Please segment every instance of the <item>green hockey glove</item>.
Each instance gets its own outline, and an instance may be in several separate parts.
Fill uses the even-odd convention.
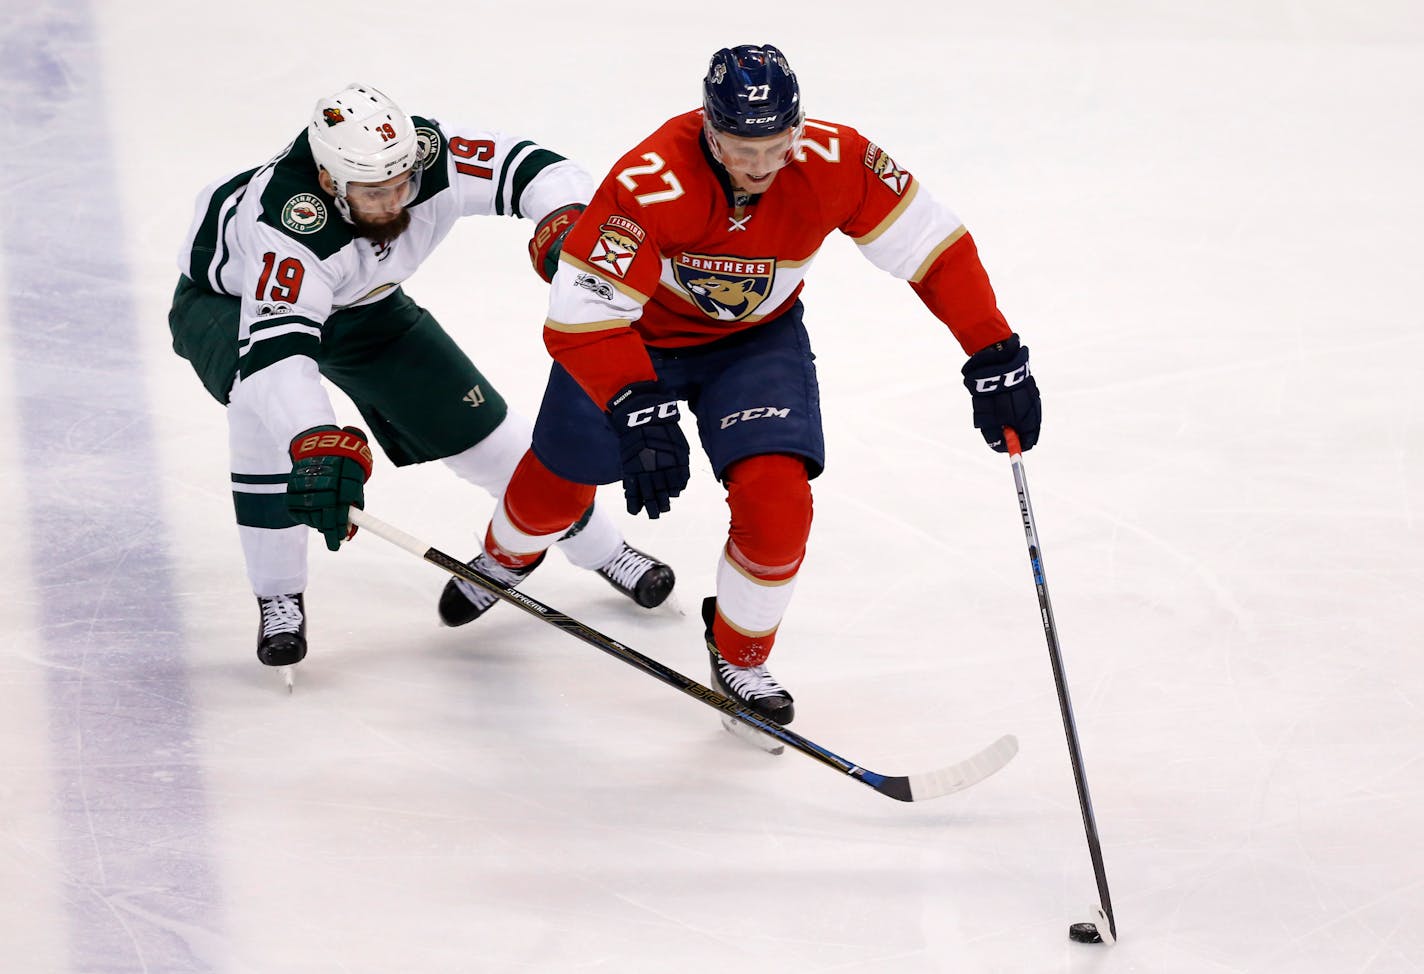
[[[355,534],[356,528],[349,521],[349,506],[364,508],[364,484],[372,472],[373,457],[364,432],[351,426],[341,429],[328,425],[306,430],[292,440],[289,451],[294,465],[288,479],[286,497],[288,512],[295,522],[306,524],[323,533],[328,548],[334,551]]]

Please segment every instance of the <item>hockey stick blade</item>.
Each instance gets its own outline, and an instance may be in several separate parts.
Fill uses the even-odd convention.
[[[352,523],[425,560],[449,574],[458,576],[574,637],[695,698],[724,715],[756,730],[900,802],[923,801],[962,791],[1001,769],[1018,751],[1017,739],[1008,734],[968,759],[928,773],[905,776],[885,776],[859,766],[736,701],[713,690],[554,609],[440,551],[354,506],[348,514]]]

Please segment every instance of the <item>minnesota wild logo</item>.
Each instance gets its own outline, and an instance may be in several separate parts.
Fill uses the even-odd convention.
[[[422,171],[427,169],[437,160],[441,147],[440,135],[434,128],[422,126],[416,128],[417,151],[416,158],[416,164]]]
[[[326,206],[320,198],[311,193],[300,193],[289,199],[282,207],[281,220],[284,226],[297,234],[308,234],[317,232],[327,223],[327,213]]]
[[[339,108],[333,107],[327,107],[322,111],[323,119],[329,128],[345,121],[343,113]]]

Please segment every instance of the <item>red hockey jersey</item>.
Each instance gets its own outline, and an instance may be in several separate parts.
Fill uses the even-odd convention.
[[[1010,335],[972,240],[956,214],[936,201],[884,151],[848,126],[807,119],[800,148],[764,194],[740,199],[702,140],[702,111],[696,110],[671,119],[618,161],[565,241],[544,331],[547,348],[597,403],[604,404],[627,383],[656,378],[644,345],[671,347],[708,343],[774,318],[793,306],[816,252],[833,229],[849,235],[873,264],[908,282],[969,354]]]

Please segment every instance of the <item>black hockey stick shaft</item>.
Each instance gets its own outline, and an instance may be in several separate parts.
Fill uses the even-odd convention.
[[[1055,621],[1048,589],[1036,524],[1029,495],[1020,442],[1016,432],[1012,428],[1004,427],[1004,436],[1011,462],[1038,600],[1063,722],[1076,789],[1102,911],[1108,921],[1112,938],[1116,940],[1117,932],[1098,831],[1089,790]]]
[[[805,738],[736,701],[705,686],[509,586],[355,507],[349,510],[350,521],[447,572],[464,579],[549,624],[695,698],[714,709],[769,736],[891,798],[901,801],[925,800],[964,789],[1000,769],[1017,752],[1017,740],[1007,735],[979,753],[954,766],[911,776],[888,776],[867,770]]]

